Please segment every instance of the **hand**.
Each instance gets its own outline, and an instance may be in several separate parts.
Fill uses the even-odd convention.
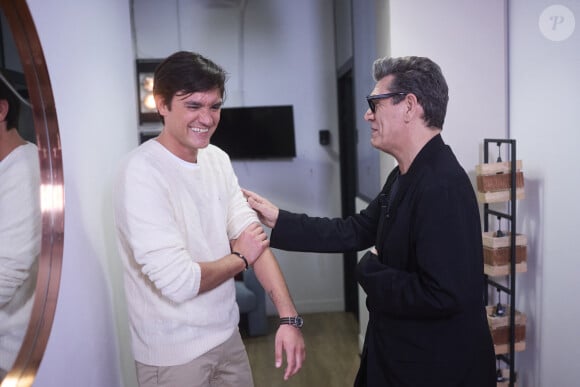
[[[377,274],[384,271],[388,269],[388,267],[380,262],[375,252],[371,249],[364,254],[359,261],[356,266],[355,275],[357,281],[367,294],[371,293],[369,289],[372,285],[376,283],[377,279]]]
[[[241,189],[248,202],[251,207],[256,211],[261,222],[268,227],[274,228],[278,218],[279,212],[279,208],[277,207],[266,199],[255,193],[245,189]]]
[[[232,251],[240,252],[247,260],[249,265],[253,265],[257,259],[261,256],[265,249],[269,246],[269,242],[265,233],[261,225],[257,223],[253,223],[244,230],[236,240],[232,241],[231,245]]]
[[[279,326],[275,339],[275,364],[276,368],[281,368],[283,361],[283,355],[285,352],[287,365],[284,375],[284,380],[287,380],[298,372],[301,368],[306,356],[304,340],[301,332],[298,328],[285,324]]]

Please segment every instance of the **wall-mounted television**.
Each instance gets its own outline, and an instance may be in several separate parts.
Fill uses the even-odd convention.
[[[220,122],[210,142],[227,152],[232,160],[267,159],[284,159],[296,157],[296,153],[293,110],[291,105],[275,106],[243,107],[222,108]],[[140,143],[155,137],[159,134],[158,130],[140,132]]]
[[[210,142],[228,153],[231,159],[275,159],[292,158],[296,156],[295,135],[293,109],[293,105],[284,105],[280,106],[266,106],[222,108],[220,122]]]

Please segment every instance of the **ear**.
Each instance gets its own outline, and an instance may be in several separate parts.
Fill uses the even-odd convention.
[[[417,98],[414,94],[410,93],[405,96],[405,100],[403,101],[405,108],[405,122],[407,123],[417,118],[422,118],[423,114],[423,111],[421,106],[418,102]]]
[[[164,99],[163,97],[159,95],[155,95],[154,97],[157,108],[158,111],[161,116],[165,116],[170,109],[168,107],[165,103]]]
[[[5,121],[9,110],[9,105],[8,101],[4,99],[0,99],[0,120],[1,122]]]

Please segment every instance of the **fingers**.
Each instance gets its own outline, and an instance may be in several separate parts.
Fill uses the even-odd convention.
[[[261,225],[258,223],[252,223],[244,230],[236,240],[232,241],[232,250],[236,251],[244,255],[247,260],[249,265],[253,265],[263,252],[269,245],[268,237]]]
[[[258,207],[265,204],[265,199],[259,195],[252,191],[247,190],[242,188],[242,191],[247,200],[249,204],[253,209],[257,210],[257,206]]]
[[[247,199],[250,198],[254,199],[255,201],[259,202],[264,199],[261,196],[254,192],[250,190],[244,189],[246,188],[241,188],[244,195]]]
[[[262,226],[258,223],[252,223],[248,228],[253,235],[258,236],[262,235],[266,235],[264,230]]]
[[[287,345],[285,349],[286,349],[286,355],[287,365],[284,376],[284,380],[287,380],[291,377],[298,373],[302,366],[305,357],[305,353],[303,347],[290,345]]]
[[[288,326],[281,326],[276,336],[275,349],[275,363],[277,368],[282,367],[283,355],[285,355],[287,365],[284,374],[284,380],[286,380],[298,373],[302,367],[305,356],[304,341],[301,332],[296,328]]]
[[[249,196],[247,197],[247,201],[250,206],[250,207],[259,212],[260,212],[260,206],[262,206],[262,203],[258,201],[255,197]]]
[[[249,231],[252,235],[255,241],[257,242],[261,242],[261,246],[264,248],[268,246],[269,244],[268,236],[261,225],[257,223],[253,223],[253,224],[249,226]]]
[[[279,213],[279,208],[269,201],[268,200],[253,192],[242,188],[242,191],[245,196],[250,207],[256,211],[261,222],[268,227],[273,228],[277,221]]]
[[[285,370],[284,380],[287,380],[291,377],[298,373],[302,366],[302,357],[297,349],[292,350],[289,348],[286,349],[287,366]]]
[[[267,235],[264,230],[262,226],[258,223],[251,223],[243,232],[244,236],[251,238],[252,240],[260,242],[261,241],[267,240]]]
[[[243,195],[247,198],[251,197],[255,197],[256,195],[257,194],[252,191],[248,190],[244,188],[241,188]]]
[[[275,345],[275,366],[276,368],[280,368],[282,364],[283,358],[282,360],[283,349],[284,343],[283,345],[283,340],[279,339],[277,334],[276,336]]]
[[[242,192],[245,197],[252,207],[253,207],[252,204],[257,204],[261,201],[261,197],[254,192],[246,189],[242,188]]]

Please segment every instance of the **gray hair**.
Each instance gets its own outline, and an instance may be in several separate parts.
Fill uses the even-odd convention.
[[[388,57],[377,59],[373,65],[373,75],[375,80],[378,81],[389,75],[394,75],[393,80],[390,86],[390,92],[402,92],[414,94],[417,98],[419,104],[423,107],[424,113],[423,119],[428,127],[442,129],[446,113],[447,106],[449,98],[448,93],[448,87],[445,79],[439,66],[429,58],[424,57],[408,56],[409,57],[389,58]],[[405,96],[394,96],[393,103],[399,103]]]

